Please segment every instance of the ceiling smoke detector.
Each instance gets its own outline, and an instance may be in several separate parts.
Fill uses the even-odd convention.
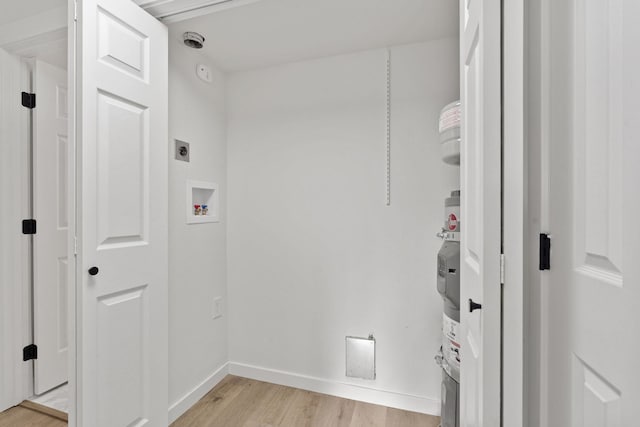
[[[196,49],[202,49],[205,39],[201,34],[194,32],[186,32],[183,34],[184,44],[189,47]]]

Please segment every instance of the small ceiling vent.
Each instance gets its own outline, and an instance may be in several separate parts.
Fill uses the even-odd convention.
[[[184,44],[189,47],[196,49],[202,49],[205,39],[201,34],[194,32],[186,32],[183,34]]]

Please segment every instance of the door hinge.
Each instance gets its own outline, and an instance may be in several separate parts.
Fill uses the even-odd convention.
[[[74,22],[77,22],[77,1],[75,1],[74,4]]]
[[[551,239],[548,234],[540,233],[540,241],[539,246],[540,244],[539,253],[540,251],[539,260],[539,270],[550,270],[550,259]]]
[[[36,95],[33,93],[22,92],[22,106],[27,108],[32,109],[36,107]]]
[[[504,254],[500,254],[500,282],[503,286],[505,282],[505,258]]]
[[[35,360],[38,356],[38,350],[36,345],[35,344],[31,344],[23,348],[23,361]]]
[[[26,219],[22,221],[22,233],[26,235],[31,235],[36,234],[36,220],[34,219]]]
[[[78,251],[77,244],[77,237],[74,237],[74,255],[77,255]]]

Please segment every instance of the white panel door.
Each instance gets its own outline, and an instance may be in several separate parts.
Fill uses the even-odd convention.
[[[574,426],[623,427],[640,425],[640,309],[640,221],[640,166],[640,86],[637,73],[640,68],[640,32],[637,22],[640,11],[638,0],[576,0],[566,5],[552,3],[550,115],[551,130],[549,143],[550,191],[549,222],[552,244],[551,268],[549,272],[549,335],[548,410],[549,426]]]
[[[168,266],[167,236],[168,158],[168,43],[167,28],[129,0],[86,0],[79,3],[78,28],[80,32],[78,74],[78,208],[78,230],[80,241],[78,265],[78,300],[77,421],[81,426],[162,426],[168,423]]]
[[[38,347],[38,357],[34,362],[34,390],[36,394],[41,394],[67,381],[68,377],[67,297],[68,279],[68,268],[67,247],[69,217],[68,212],[68,161],[68,124],[67,75],[66,71],[37,60],[33,73],[34,87],[37,98],[37,104],[34,113],[34,217],[37,221],[37,233],[34,237],[34,342]]]
[[[460,395],[460,412],[461,426],[495,427],[500,425],[500,380],[501,298],[500,270],[501,236],[501,98],[500,31],[501,19],[500,0],[460,0],[461,32],[461,100],[462,110],[461,167],[461,215],[463,223],[461,243],[461,325],[462,339]],[[483,308],[471,310],[471,303],[480,304]]]

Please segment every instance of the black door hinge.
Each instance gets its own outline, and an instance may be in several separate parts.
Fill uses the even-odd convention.
[[[22,233],[27,235],[31,235],[36,234],[36,220],[34,219],[26,219],[22,221]]]
[[[31,344],[23,348],[23,361],[33,360],[37,359],[38,355],[38,350],[36,345],[35,344]]]
[[[32,109],[36,107],[36,94],[32,93],[22,92],[22,106],[26,107],[27,108]]]
[[[550,260],[551,240],[548,234],[540,233],[540,247],[539,270],[550,270]]]

